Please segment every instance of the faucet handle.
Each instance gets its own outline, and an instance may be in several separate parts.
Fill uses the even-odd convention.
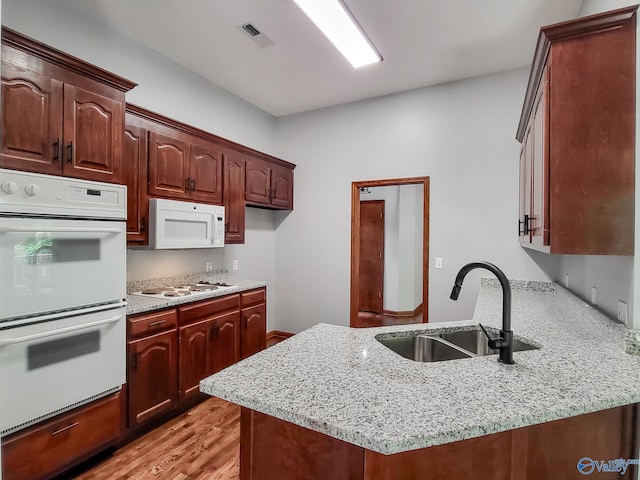
[[[496,338],[496,339],[491,338],[484,326],[482,324],[478,324],[487,338],[488,340],[488,345],[490,349],[495,350],[499,350],[502,346],[504,341],[500,338]]]

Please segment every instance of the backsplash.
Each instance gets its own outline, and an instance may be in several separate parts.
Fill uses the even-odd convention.
[[[510,279],[509,283],[512,290],[519,290],[541,292],[555,292],[554,282],[529,280],[514,280]],[[485,278],[484,276],[481,280],[481,286],[492,288],[500,288],[499,280],[495,278]]]
[[[184,283],[196,283],[204,281],[211,282],[218,282],[226,279],[229,271],[225,269],[220,269],[209,272],[195,273],[182,275],[147,279],[141,280],[135,280],[127,282],[127,294],[141,291],[145,289],[176,285]]]

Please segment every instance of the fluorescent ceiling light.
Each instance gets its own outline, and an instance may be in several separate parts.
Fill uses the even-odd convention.
[[[382,57],[375,49],[366,36],[351,13],[341,0],[292,0],[309,18],[350,63],[355,68],[382,61]]]

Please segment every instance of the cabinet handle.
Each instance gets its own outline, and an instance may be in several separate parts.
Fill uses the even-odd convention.
[[[164,323],[165,323],[166,320],[161,320],[153,322],[152,322],[148,324],[148,328],[150,328],[154,326],[160,325]]]
[[[534,216],[530,216],[525,219],[526,223],[527,221],[526,225],[527,233],[535,233],[536,228],[530,226],[530,223],[536,219],[536,217]]]
[[[185,180],[185,190],[188,192],[190,189],[190,179],[188,176]]]
[[[54,152],[53,161],[55,162],[59,162],[61,154],[60,142],[60,138],[57,138],[53,145],[54,147]]]
[[[73,161],[73,142],[71,141],[67,147],[68,153],[67,163],[72,163]]]
[[[76,422],[74,423],[69,425],[53,432],[52,431],[51,436],[54,436],[64,432],[80,424],[78,423],[80,422]]]
[[[195,178],[192,178],[191,181],[191,190],[194,191],[195,191],[196,187],[196,182]]]
[[[218,339],[219,337],[219,333],[220,329],[218,325],[216,325],[210,330],[210,334],[211,340]]]
[[[529,215],[525,214],[524,217],[524,221],[519,220],[518,225],[518,236],[522,235],[526,235],[530,233],[529,224],[530,219]],[[525,229],[521,230],[521,229],[521,225],[523,225]]]
[[[133,370],[137,370],[137,362],[138,364],[137,357],[137,353],[135,353],[131,358],[130,366]]]
[[[228,233],[229,231],[229,222],[225,222],[225,233]]]
[[[140,231],[143,232],[144,232],[146,227],[145,228],[146,218],[144,215],[141,219],[140,224]]]

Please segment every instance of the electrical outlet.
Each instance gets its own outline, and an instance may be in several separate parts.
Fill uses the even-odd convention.
[[[591,302],[594,306],[597,305],[597,288],[594,286],[592,286],[591,293]]]
[[[627,324],[628,318],[628,304],[625,302],[619,299],[618,304],[618,310],[617,314],[618,320],[626,324]]]
[[[439,257],[438,256],[435,260],[435,268],[438,269],[442,269],[443,267],[443,258]]]
[[[565,274],[564,284],[565,288],[569,288],[569,274]]]
[[[237,269],[238,271],[238,260],[236,259],[235,258],[232,262],[232,270],[236,271]]]
[[[212,262],[206,262],[205,264],[206,272],[210,272],[214,269],[213,268]]]

